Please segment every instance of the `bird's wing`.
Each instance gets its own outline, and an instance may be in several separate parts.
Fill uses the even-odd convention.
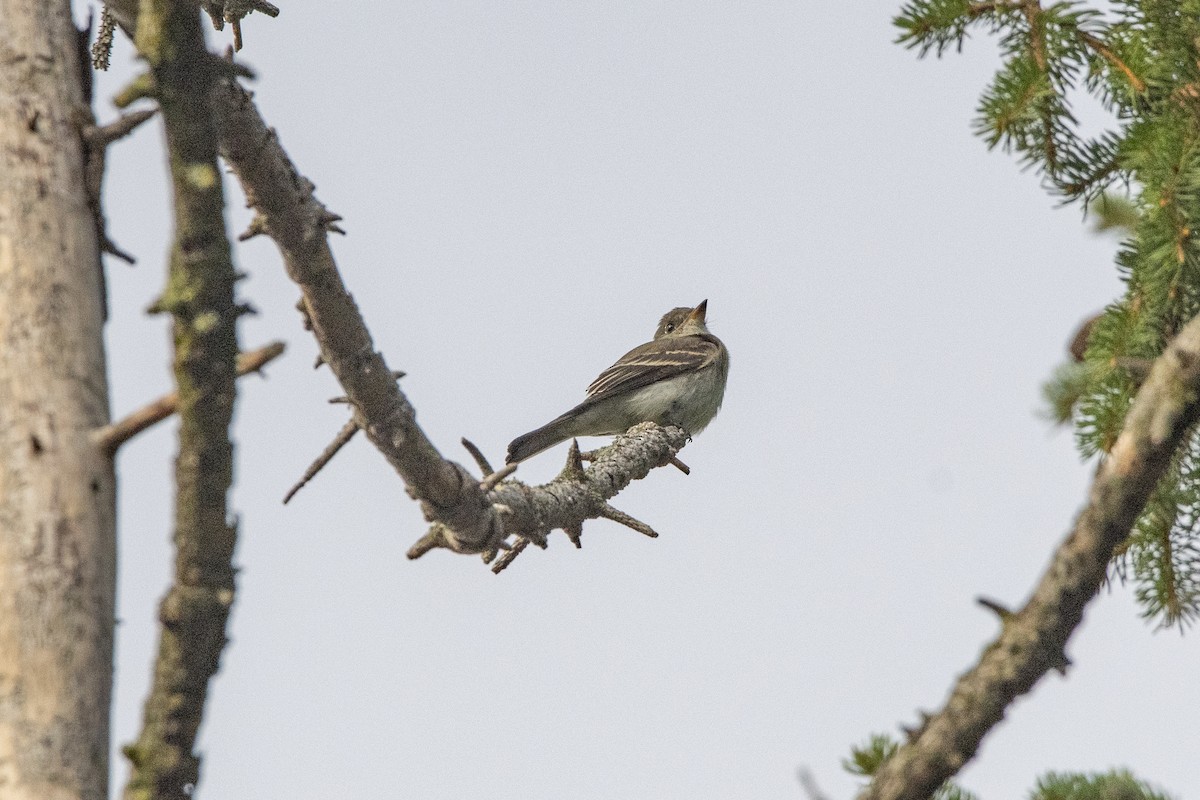
[[[720,344],[713,336],[702,334],[650,341],[630,351],[596,378],[587,390],[588,400],[593,401],[618,393],[635,390],[659,381],[704,368],[716,360],[720,352]]]

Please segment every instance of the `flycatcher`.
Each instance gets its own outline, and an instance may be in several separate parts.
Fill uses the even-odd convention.
[[[636,347],[599,375],[587,390],[587,400],[545,425],[513,440],[508,447],[506,463],[518,463],[571,437],[621,434],[636,424],[649,421],[662,425],[677,425],[693,435],[699,432],[715,417],[722,403],[729,367],[728,351],[721,341],[708,331],[705,322],[707,299],[694,308],[682,307],[671,310],[662,317],[652,341]]]

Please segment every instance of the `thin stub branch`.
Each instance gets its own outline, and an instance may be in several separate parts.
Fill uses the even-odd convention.
[[[489,461],[479,448],[472,442],[464,437],[461,440],[462,445],[472,456],[483,475],[489,475],[495,472]]]
[[[172,392],[157,399],[120,420],[97,430],[93,433],[93,442],[111,456],[128,440],[174,414],[178,410],[179,397],[177,392]],[[239,354],[237,362],[237,373],[239,377],[255,372],[260,372],[265,365],[281,355],[285,349],[285,344],[279,340],[257,349]]]
[[[995,613],[1002,622],[1006,622],[1013,617],[1013,612],[999,602],[981,596],[976,599],[977,604]]]
[[[326,466],[332,459],[355,435],[360,429],[359,425],[355,419],[350,419],[342,428],[330,443],[305,471],[300,480],[288,490],[282,501],[285,505]]]
[[[486,476],[480,483],[480,489],[485,493],[489,492],[500,482],[515,472],[518,468],[519,464],[513,463],[506,465],[501,469]]]
[[[600,516],[606,519],[616,522],[642,534],[650,538],[656,538],[660,535],[648,525],[606,503],[601,506]]]
[[[508,550],[492,565],[491,570],[494,574],[499,574],[511,564],[530,543],[529,539],[522,537],[518,537],[510,549]]]
[[[669,463],[671,464],[681,471],[684,475],[690,475],[690,467],[675,456],[673,456],[669,459]]]

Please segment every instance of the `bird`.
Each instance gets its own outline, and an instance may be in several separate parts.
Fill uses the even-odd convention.
[[[662,316],[652,340],[631,350],[599,375],[587,389],[587,398],[580,404],[543,426],[516,438],[508,446],[506,464],[519,463],[567,439],[580,436],[617,435],[642,422],[679,426],[692,435],[701,432],[717,413],[722,404],[729,368],[728,349],[706,326],[707,299],[696,306],[674,308]]]

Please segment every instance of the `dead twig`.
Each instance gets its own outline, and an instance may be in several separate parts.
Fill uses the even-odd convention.
[[[286,505],[295,495],[301,489],[310,482],[355,435],[361,429],[355,419],[350,419],[342,428],[330,443],[305,471],[300,480],[289,489],[282,501]]]
[[[159,398],[116,422],[96,430],[92,437],[96,445],[111,456],[128,440],[174,414],[178,410],[179,397],[176,391]],[[284,342],[276,341],[258,349],[240,354],[237,361],[237,373],[239,377],[254,372],[259,372],[268,363],[281,355],[285,349]]]

